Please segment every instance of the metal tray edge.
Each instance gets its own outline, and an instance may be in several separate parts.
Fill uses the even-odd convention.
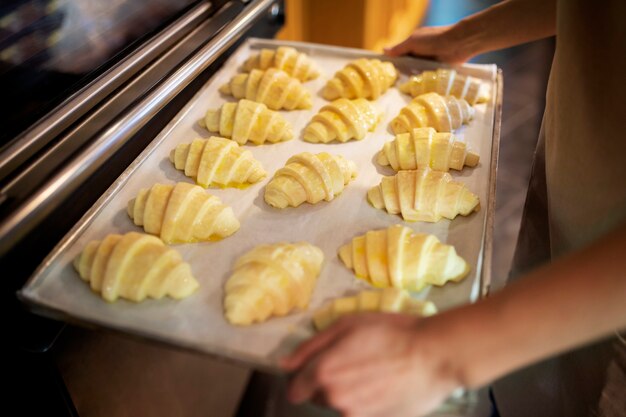
[[[501,135],[501,125],[503,101],[503,74],[501,69],[497,69],[496,86],[495,113],[493,132],[493,139],[491,153],[490,177],[488,200],[488,204],[484,227],[485,233],[482,250],[482,269],[479,298],[484,298],[489,296],[492,279],[493,238],[494,225],[495,221],[496,196],[497,178],[497,169],[499,157],[499,151]]]

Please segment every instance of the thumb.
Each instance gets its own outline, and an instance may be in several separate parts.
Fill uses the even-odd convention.
[[[404,55],[408,54],[411,50],[411,41],[410,37],[403,41],[391,47],[385,47],[384,50],[385,55],[393,57]]]
[[[349,318],[343,318],[325,330],[319,333],[310,339],[300,344],[293,353],[288,356],[281,359],[280,364],[282,368],[288,371],[292,371],[302,366],[309,361],[321,351],[334,343],[336,339],[343,335],[352,322]]]

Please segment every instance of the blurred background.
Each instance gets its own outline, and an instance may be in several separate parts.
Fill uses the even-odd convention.
[[[10,381],[9,398],[22,409],[20,415],[40,415],[41,409],[52,415],[111,416],[188,416],[237,417],[304,416],[303,412],[284,403],[281,390],[271,385],[271,380],[230,364],[124,337],[67,325],[58,338],[58,327],[41,325],[43,319],[17,318],[16,307],[8,316],[13,323],[7,334],[11,354],[3,356],[3,369],[10,370],[4,381]],[[2,94],[0,117],[0,153],[18,142],[43,117],[122,62],[183,15],[204,4],[207,10],[196,14],[197,20],[221,8],[244,9],[255,2],[217,0],[212,2],[197,0],[4,0],[0,2],[0,87]],[[542,118],[547,80],[554,49],[554,40],[550,39],[476,57],[473,62],[498,64],[504,75],[504,94],[493,259],[493,290],[503,287],[515,245],[534,148]],[[402,41],[418,25],[446,25],[497,2],[484,0],[277,0],[261,23],[243,34],[313,42],[382,51],[383,47]],[[7,256],[0,268],[21,262],[21,270],[8,272],[2,293],[15,305],[14,293],[65,231],[60,227],[46,239],[43,227],[24,246],[28,247],[13,264]],[[59,223],[69,228],[84,211],[150,141],[154,132],[144,132],[134,148],[126,147],[124,156],[115,155],[119,167],[107,164],[108,176],[97,186],[84,186],[80,196],[63,215]],[[164,70],[141,91],[123,102],[129,108],[175,68],[179,62]],[[56,136],[30,156],[26,166],[57,144],[66,145]],[[178,111],[173,109],[152,123],[155,133]],[[76,151],[91,138],[76,133],[72,138]],[[45,347],[24,349],[20,344],[32,338]],[[12,208],[0,193],[0,217]],[[60,166],[70,155],[59,152],[52,159]],[[33,189],[49,175],[40,172],[41,179],[32,180]],[[181,107],[194,92],[180,95]],[[19,178],[22,166],[6,178]],[[128,93],[122,87],[111,90],[111,94]],[[13,327],[28,338],[12,336]],[[195,89],[209,78],[199,79]],[[87,113],[77,121],[89,121]],[[194,53],[197,44],[183,55]],[[155,54],[154,62],[166,55]],[[48,159],[45,166],[56,169]],[[111,121],[119,114],[110,112]]]

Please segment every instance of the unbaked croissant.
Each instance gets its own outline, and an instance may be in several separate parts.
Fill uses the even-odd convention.
[[[350,99],[363,98],[375,100],[394,84],[397,78],[397,71],[393,64],[389,62],[383,62],[377,59],[370,59],[360,58],[349,63],[342,69],[335,73],[334,77],[328,81],[322,93],[323,97],[327,100],[334,100],[338,98],[346,98]]]
[[[148,189],[141,189],[136,198],[129,201],[127,211],[130,217],[137,226],[142,226],[146,232],[159,236],[166,243],[187,243],[210,240],[230,236],[238,230],[240,225],[231,208],[223,204],[219,198],[209,194],[199,186],[186,183],[177,183],[176,185],[156,184]]]
[[[323,260],[323,252],[318,248],[305,242],[291,244],[283,243],[258,246],[238,259],[235,264],[233,273],[226,283],[224,304],[225,316],[230,323],[237,325],[246,325],[267,320],[271,316],[284,316],[295,308],[305,309],[310,300]]]
[[[457,98],[466,100],[472,106],[478,102],[485,101],[486,97],[481,91],[481,82],[476,78],[459,74],[456,70],[438,69],[435,71],[425,71],[418,75],[413,76],[405,83],[400,85],[400,90],[404,93],[411,95],[415,97],[422,94],[430,92],[435,92],[442,95],[451,95]]]
[[[270,205],[277,208],[284,208],[288,206],[297,207],[305,201],[312,204],[318,203],[322,200],[330,201],[340,194],[349,182],[357,176],[357,169],[355,163],[340,156],[326,153],[313,154],[306,152],[291,157],[283,168],[279,169],[266,187],[264,200]]]
[[[469,266],[465,260],[458,256],[453,246],[441,243],[434,235],[418,233],[414,233],[410,228],[398,225],[393,225],[386,229],[370,231],[364,235],[356,237],[348,244],[341,247],[339,251],[340,258],[349,269],[353,269],[356,275],[360,278],[379,288],[393,287],[413,291],[419,291],[427,285],[435,285],[440,286],[449,281],[457,282],[465,277],[469,271]]]
[[[474,110],[465,100],[455,98],[454,96],[442,96],[436,93],[426,93],[415,98],[405,107],[401,109],[399,115],[394,118],[391,123],[391,128],[394,134],[409,132],[414,128],[421,127],[433,127],[439,132],[450,132],[469,122],[473,118]]]
[[[227,95],[231,95],[238,99],[243,98],[265,104],[272,110],[280,110],[309,109],[312,105],[312,100],[310,92],[296,79],[291,77],[283,71],[274,68],[270,68],[264,71],[254,69],[250,73],[238,74],[231,78],[231,80],[220,88],[220,92]]]
[[[74,260],[73,265],[83,280],[90,283],[91,289],[101,294],[102,298],[110,302],[116,301],[120,297],[137,302],[141,301],[148,297],[159,299],[166,295],[179,300],[190,295],[198,288],[198,283],[192,274],[190,265],[184,262],[178,252],[168,247],[157,237],[135,232],[130,232],[123,235],[114,234],[107,235],[102,241],[90,241]]]
[[[447,172],[449,169],[462,170],[465,165],[472,167],[477,166],[479,159],[479,155],[467,149],[466,143],[459,141],[452,133],[438,133],[432,128],[415,128],[409,133],[398,134],[393,141],[387,142],[377,156],[377,162],[382,165],[389,165],[395,170],[411,170],[419,168],[428,167],[434,170]]]
[[[217,137],[206,139],[199,138],[190,143],[180,144],[170,153],[170,161],[174,163],[176,169],[183,170],[186,176],[193,178],[198,184],[205,188],[213,185],[217,185],[225,187],[238,186],[248,183],[256,183],[267,175],[260,162],[255,159],[250,151],[242,148],[235,142],[225,138]]]
[[[268,109],[266,105],[241,98],[238,103],[226,103],[217,109],[209,109],[204,118],[199,121],[200,126],[205,128],[211,132],[218,132],[221,136],[229,138],[242,145],[249,141],[258,145],[268,142],[273,143],[289,140],[293,138],[293,128],[280,113]]]
[[[382,290],[365,290],[354,296],[343,297],[332,300],[316,311],[313,316],[313,321],[317,330],[321,331],[333,324],[338,319],[349,314],[364,312],[376,312],[399,313],[410,314],[420,316],[429,316],[437,313],[436,307],[432,302],[419,300],[411,298],[409,292],[405,290],[394,288],[386,288]]]
[[[351,139],[360,140],[364,138],[368,131],[373,131],[378,120],[379,116],[370,102],[364,99],[349,100],[342,98],[336,100],[329,104],[322,107],[318,113],[314,116],[309,124],[304,128],[304,140],[310,142],[317,143],[321,142],[326,143],[336,140],[340,142],[345,142]]]
[[[464,184],[453,180],[449,173],[434,171],[428,168],[423,168],[418,170],[400,171],[395,175],[383,177],[381,183],[368,191],[368,201],[376,208],[385,210],[390,214],[401,214],[404,220],[411,221],[437,222],[442,218],[453,219],[459,214],[466,216],[479,209],[479,197],[469,191]]]
[[[304,53],[298,52],[295,48],[282,46],[274,50],[264,48],[257,54],[250,57],[244,62],[243,67],[244,71],[249,72],[254,69],[265,70],[269,68],[276,68],[303,82],[317,78],[320,73],[315,63]]]

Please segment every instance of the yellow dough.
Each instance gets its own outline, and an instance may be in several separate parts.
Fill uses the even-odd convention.
[[[481,82],[476,78],[459,74],[456,70],[438,69],[435,71],[425,71],[421,74],[410,77],[408,81],[400,86],[401,91],[414,97],[425,93],[434,92],[443,95],[451,95],[457,98],[466,100],[472,106],[477,103],[487,101],[487,96],[481,92]]]
[[[469,122],[473,118],[474,110],[465,100],[455,98],[454,96],[442,96],[436,93],[426,93],[415,98],[405,107],[401,109],[400,113],[391,122],[391,128],[394,134],[410,132],[413,128],[424,127],[432,127],[439,132],[450,132]]]
[[[332,300],[316,311],[313,316],[313,321],[315,326],[318,331],[322,331],[331,325],[338,319],[346,315],[363,312],[375,312],[398,313],[410,314],[420,316],[430,316],[437,313],[436,307],[432,302],[413,299],[406,290],[394,288],[386,288],[382,290],[365,290],[354,296],[344,297]]]
[[[376,99],[395,83],[398,74],[396,69],[392,63],[388,62],[383,62],[377,59],[370,59],[360,58],[349,63],[342,69],[337,72],[332,79],[328,81],[322,92],[323,97],[327,100],[334,100],[338,98],[346,98],[350,99],[363,98],[372,100]]]
[[[220,88],[220,92],[227,95],[231,95],[238,99],[243,98],[265,104],[272,110],[282,110],[309,109],[312,105],[311,95],[296,78],[291,77],[283,71],[274,68],[270,68],[264,71],[260,70],[253,70],[249,73],[235,75],[229,82]]]
[[[158,299],[167,296],[177,299],[185,298],[193,293],[199,285],[193,276],[189,264],[185,263],[178,252],[168,247],[158,237],[135,232],[130,232],[123,235],[110,234],[101,241],[90,241],[75,259],[73,263],[81,278],[90,284],[92,290],[99,293],[106,301],[113,302],[120,297],[137,302],[142,301],[147,297]]]
[[[288,206],[296,207],[305,202],[314,204],[323,200],[330,201],[340,194],[349,182],[357,176],[357,169],[355,163],[340,156],[326,153],[313,154],[306,152],[291,157],[283,168],[279,169],[266,187],[264,200],[270,205],[277,208],[284,208]]]
[[[199,186],[186,183],[178,183],[174,185],[156,184],[148,189],[141,189],[136,198],[129,201],[127,211],[130,217],[137,226],[143,227],[146,232],[159,236],[166,243],[188,243],[202,241],[207,241],[232,235],[239,229],[240,225],[231,208],[223,204],[219,198],[209,194]]]
[[[383,177],[381,183],[368,191],[368,200],[376,209],[384,209],[390,214],[401,214],[404,220],[411,221],[437,222],[443,218],[453,219],[459,214],[466,216],[479,209],[479,197],[469,191],[464,184],[453,180],[449,173],[434,171],[428,168],[423,168],[418,170],[400,171],[395,175]]]
[[[441,243],[434,235],[418,233],[414,233],[410,228],[398,225],[393,225],[386,229],[369,231],[364,235],[356,237],[349,244],[342,246],[339,250],[339,257],[348,268],[353,270],[358,277],[379,288],[391,287],[413,291],[419,291],[427,285],[434,285],[441,286],[450,281],[458,282],[468,274],[469,266],[465,260],[458,256],[453,246]]]
[[[267,320],[271,316],[283,316],[296,308],[303,309],[308,306],[323,260],[323,252],[318,248],[305,242],[291,244],[283,243],[258,246],[238,259],[235,264],[233,273],[226,283],[224,304],[225,316],[231,324],[246,325]]]
[[[266,105],[245,99],[241,99],[238,103],[224,103],[221,108],[208,110],[204,118],[199,121],[199,125],[212,132],[217,132],[222,136],[229,138],[242,145],[249,141],[258,145],[268,142],[274,143],[293,139],[293,128],[280,113],[268,109]]]
[[[249,183],[256,183],[267,175],[260,162],[255,159],[250,151],[242,148],[235,142],[225,138],[217,137],[206,139],[197,138],[190,143],[180,144],[170,153],[170,160],[178,170],[183,170],[186,176],[193,178],[198,184],[205,188],[214,185],[225,187],[238,186]]]
[[[419,168],[428,167],[434,170],[447,172],[449,169],[462,170],[464,166],[475,167],[479,161],[479,155],[467,149],[466,143],[457,140],[452,133],[438,133],[432,128],[415,128],[409,133],[398,134],[393,141],[387,142],[377,156],[377,161],[381,166],[389,165],[395,170],[411,170]]]
[[[342,98],[336,100],[329,104],[322,107],[318,113],[314,116],[309,124],[304,128],[304,140],[309,142],[318,143],[326,143],[336,140],[340,142],[345,142],[351,139],[362,140],[369,131],[373,131],[378,120],[379,116],[370,102],[364,99],[349,100]]]
[[[300,53],[296,49],[291,47],[281,46],[275,50],[267,49],[261,49],[260,53],[254,55],[247,59],[243,65],[244,71],[249,72],[254,69],[265,70],[269,68],[276,68],[303,82],[317,78],[321,74],[314,62],[304,53]]]

